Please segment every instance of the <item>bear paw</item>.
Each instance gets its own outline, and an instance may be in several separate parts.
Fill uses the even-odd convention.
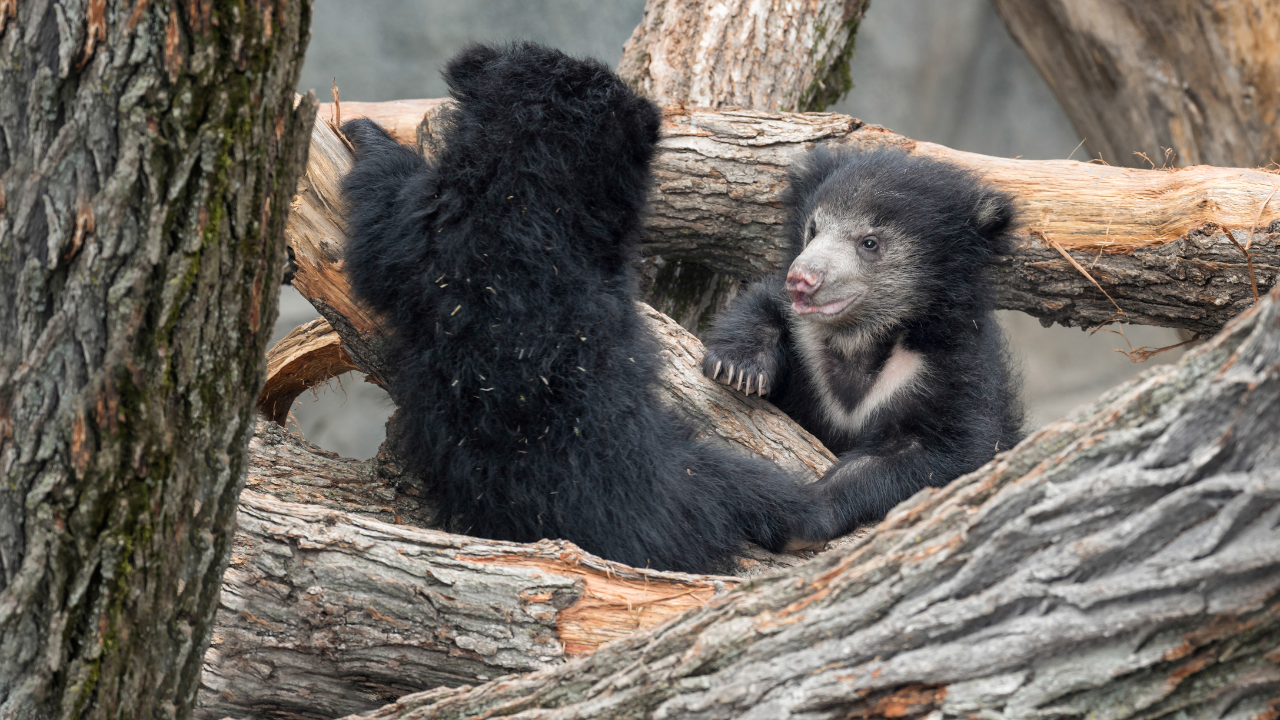
[[[758,355],[747,358],[738,358],[730,357],[730,353],[708,348],[702,363],[702,372],[709,378],[750,395],[754,393],[763,397],[775,386],[778,370],[776,361],[771,357]]]

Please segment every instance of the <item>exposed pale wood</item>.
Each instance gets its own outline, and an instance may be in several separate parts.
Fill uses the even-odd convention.
[[[1122,4],[1103,0],[994,0],[993,4],[1022,48],[1042,73],[1083,139],[1091,157],[1103,157],[1108,163],[1147,168],[1148,160],[1134,154],[1141,151],[1157,166],[1165,164],[1164,149],[1173,150],[1171,164],[1178,166],[1201,164],[1248,167],[1271,164],[1280,158],[1280,5],[1268,0],[1200,2],[1196,0],[1128,0]]]
[[[417,128],[427,113],[432,111],[444,99],[412,99],[381,102],[340,101],[336,108],[334,103],[320,103],[317,118],[330,123],[338,123],[361,117],[370,117],[376,115],[378,122],[395,138],[402,143],[411,144],[416,141]]]
[[[274,423],[260,419],[250,450],[250,465],[230,570],[226,575],[211,648],[207,654],[197,717],[330,718],[343,713],[370,710],[402,694],[443,685],[481,682],[504,674],[548,667],[694,607],[740,582],[739,578],[701,577],[635,570],[594,558],[568,543],[509,544],[427,530],[432,511],[410,484],[399,490],[376,475],[377,462],[361,462],[329,453]],[[745,577],[796,565],[814,553],[775,554],[745,546],[735,572]]]
[[[783,254],[781,199],[790,162],[815,145],[874,147],[892,145],[968,167],[1016,197],[1019,210],[1011,252],[1000,258],[996,282],[999,307],[1031,313],[1045,321],[1080,326],[1097,325],[1116,315],[1115,306],[1052,246],[1059,243],[1121,305],[1123,322],[1167,326],[1211,334],[1254,301],[1248,266],[1251,261],[1261,293],[1274,284],[1280,268],[1280,174],[1252,169],[1203,167],[1154,171],[1063,160],[1035,161],[984,156],[913,140],[843,115],[828,113],[803,114],[669,109],[654,169],[656,186],[647,223],[646,253],[665,262],[698,265],[731,277],[750,278],[775,268]],[[705,310],[680,304],[686,294],[695,305],[704,293],[697,285],[670,299],[661,308],[682,318]],[[1249,253],[1249,258],[1227,237],[1227,228]]]
[[[339,337],[326,320],[319,318],[296,328],[274,345],[267,353],[267,381],[257,399],[257,408],[265,417],[281,425],[285,425],[293,403],[301,393],[343,373],[359,369],[343,348]]]
[[[821,110],[840,99],[852,85],[849,69],[856,31],[870,0],[725,0],[711,3],[694,0],[648,0],[640,23],[626,44],[617,71],[627,82],[661,103],[711,107],[741,107],[769,110]]]
[[[547,720],[566,718],[806,718],[1029,718],[1060,717],[1165,718],[1195,717],[1270,718],[1280,707],[1280,445],[1280,293],[1276,292],[1174,366],[1159,366],[941,490],[924,491],[897,508],[872,534],[846,548],[732,591],[663,625],[599,648],[593,655],[530,674],[409,696],[364,717],[386,720],[493,717]]]
[[[285,238],[293,250],[296,269],[292,284],[342,334],[344,349],[357,365],[385,383],[395,370],[387,366],[380,349],[385,340],[385,332],[374,313],[361,306],[353,296],[342,268],[342,246],[345,241],[345,230],[342,224],[342,196],[340,181],[353,164],[353,156],[347,144],[334,130],[326,116],[318,114],[313,129],[307,171],[299,182]],[[366,104],[365,112],[377,110],[376,119],[394,122],[404,111],[399,103],[392,103],[383,114],[380,104]]]

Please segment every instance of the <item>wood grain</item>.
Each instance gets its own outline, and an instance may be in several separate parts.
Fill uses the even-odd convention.
[[[1155,368],[942,489],[923,491],[898,507],[868,536],[848,547],[741,587],[664,624],[610,644],[564,665],[482,684],[410,695],[363,717],[378,720],[487,717],[547,720],[574,718],[803,718],[815,720],[854,718],[1088,717],[1151,718],[1206,717],[1267,718],[1280,704],[1280,445],[1280,290],[1274,292],[1176,365]]]
[[[1201,3],[1194,0],[1128,0],[1122,4],[1101,0],[994,0],[994,5],[1017,42],[1040,71],[1083,139],[1090,157],[1129,167],[1212,165],[1248,167],[1274,165],[1280,154],[1280,5],[1264,0]]]
[[[821,110],[839,100],[852,85],[848,67],[853,55],[855,34],[870,0],[726,0],[710,3],[693,0],[648,0],[640,23],[624,47],[617,73],[643,93],[661,103],[721,108],[738,107],[772,110]]]

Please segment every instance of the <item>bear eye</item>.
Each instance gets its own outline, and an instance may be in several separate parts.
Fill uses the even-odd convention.
[[[806,231],[805,236],[805,244],[807,245],[812,239],[816,233],[816,220],[811,220]]]
[[[869,234],[860,241],[860,248],[870,251],[876,251],[879,247],[878,237]]]

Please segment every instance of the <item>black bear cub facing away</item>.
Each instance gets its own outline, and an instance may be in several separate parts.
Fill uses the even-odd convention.
[[[817,486],[835,513],[836,535],[883,517],[892,507],[926,486],[941,486],[978,467],[1020,439],[1022,415],[1002,336],[993,314],[988,269],[1012,216],[1011,200],[957,167],[893,150],[833,153],[819,148],[792,169],[789,198],[791,255],[788,270],[757,283],[719,318],[708,337],[703,373],[746,392],[763,394],[841,457]]]
[[[696,443],[691,429],[656,399],[658,345],[644,328],[634,306],[634,259],[660,113],[598,62],[577,60],[535,44],[519,44],[506,48],[472,46],[450,61],[444,74],[457,105],[446,120],[442,153],[430,164],[368,120],[352,120],[342,128],[356,149],[357,163],[344,182],[348,208],[347,272],[358,295],[386,317],[394,328],[399,371],[390,389],[406,421],[402,450],[448,526],[473,535],[521,542],[562,537],[606,558],[636,566],[702,572],[724,568],[743,539],[778,551],[790,540],[824,539],[814,496],[770,463]]]

